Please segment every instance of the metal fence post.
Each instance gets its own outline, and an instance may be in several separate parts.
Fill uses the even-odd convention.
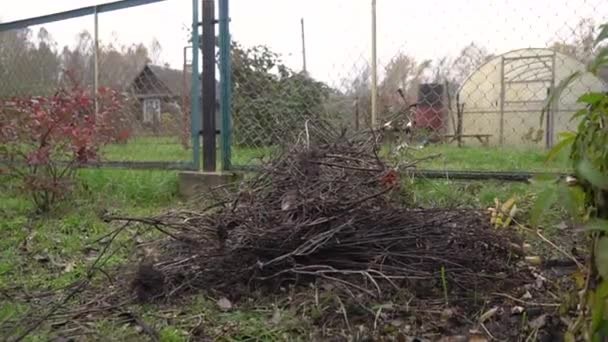
[[[559,99],[553,102],[550,106],[547,115],[547,135],[546,148],[549,149],[553,148],[554,144],[555,132],[555,122],[554,124],[555,117],[559,112]],[[555,89],[556,75],[556,62],[557,52],[553,51],[552,59],[551,76],[551,83],[550,88],[552,92]]]
[[[191,103],[191,129],[193,168],[199,171],[200,167],[200,133],[201,123],[200,98],[201,94],[199,66],[199,47],[200,43],[199,34],[199,11],[198,0],[192,0],[192,12],[193,16],[192,21],[192,68]]]
[[[302,50],[302,56],[303,70],[304,74],[307,74],[306,50],[305,29],[304,18],[301,18],[301,30]]]
[[[203,138],[203,171],[208,172],[216,172],[217,161],[216,154],[216,126],[215,122],[216,110],[216,85],[215,68],[216,64],[215,59],[216,45],[215,38],[215,0],[202,0],[202,26],[203,30],[202,35],[202,63],[203,67],[202,78],[202,104],[203,124],[202,128]]]
[[[376,0],[372,0],[372,26],[371,30],[372,38],[371,36],[372,42],[371,50],[372,48],[371,75],[372,80],[371,89],[371,127],[375,129],[377,117],[377,76],[377,32],[376,25],[377,7]]]
[[[93,92],[94,96],[95,112],[95,116],[96,120],[99,113],[99,106],[98,93],[100,85],[99,84],[99,56],[100,52],[99,41],[99,29],[98,8],[99,7],[95,6],[94,19],[94,78],[94,88]]]
[[[505,78],[505,58],[501,56],[500,77],[500,96],[499,129],[499,144],[502,145],[504,144],[504,122],[505,102],[506,94],[505,85],[506,87]]]
[[[221,137],[222,159],[222,170],[226,171],[232,168],[231,161],[232,127],[231,117],[232,109],[231,99],[232,101],[231,54],[231,40],[229,26],[229,0],[219,0],[219,15],[220,63],[220,76],[221,96],[220,100],[221,120]]]

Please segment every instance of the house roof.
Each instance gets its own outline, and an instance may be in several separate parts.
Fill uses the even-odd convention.
[[[191,73],[188,73],[184,79],[184,71],[164,67],[155,65],[147,65],[143,68],[149,68],[162,84],[161,86],[174,95],[181,94],[184,92],[184,89],[190,89],[191,83]]]
[[[145,64],[133,79],[128,88],[137,95],[157,95],[174,97],[182,95],[185,90],[189,94],[192,83],[191,73],[186,73],[185,79],[183,70],[172,69],[167,67],[150,64]],[[220,89],[219,82],[216,81],[216,100],[219,101],[220,97]]]

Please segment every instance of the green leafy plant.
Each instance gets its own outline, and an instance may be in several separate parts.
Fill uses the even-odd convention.
[[[292,70],[285,65],[278,54],[273,52],[266,46],[260,45],[247,48],[236,42],[232,42],[232,66],[234,130],[235,144],[241,146],[254,146],[261,147],[272,146],[301,130],[305,120],[320,118],[324,112],[323,103],[330,94],[331,90],[327,85],[312,78],[308,74]]]
[[[584,272],[585,280],[581,285],[580,307],[578,319],[571,324],[565,340],[572,340],[579,336],[592,341],[602,341],[608,336],[608,269],[608,195],[608,93],[587,92],[580,95],[577,101],[585,107],[573,113],[571,120],[579,120],[577,131],[562,133],[560,142],[548,153],[547,160],[555,158],[561,151],[568,148],[573,173],[577,179],[576,186],[544,181],[545,187],[540,191],[532,215],[532,224],[536,225],[544,211],[561,199],[563,205],[577,225],[584,228],[588,233],[590,256],[588,264]],[[595,57],[586,70],[595,75],[608,66],[608,46],[602,44],[608,40],[608,23],[600,26],[599,33],[594,42]],[[579,70],[561,81],[550,94],[541,117],[541,125],[544,118],[544,113],[558,101],[565,89],[585,73]]]

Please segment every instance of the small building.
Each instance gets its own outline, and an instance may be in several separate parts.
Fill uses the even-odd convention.
[[[135,97],[139,102],[141,106],[141,110],[137,116],[139,121],[144,124],[157,128],[162,128],[162,116],[166,113],[172,115],[183,115],[183,111],[182,107],[190,105],[191,74],[178,70],[150,64],[146,64],[137,74],[127,88],[128,93]],[[219,110],[220,92],[219,82],[216,82],[216,128],[221,127],[221,119]]]
[[[559,140],[559,132],[576,130],[577,122],[570,120],[573,113],[583,106],[576,101],[580,95],[587,91],[606,92],[606,86],[601,79],[586,71],[583,63],[568,55],[548,49],[539,48],[514,50],[492,58],[472,73],[461,86],[458,92],[458,102],[462,109],[462,134],[486,134],[490,136],[489,142],[493,145],[533,145],[550,147]],[[567,86],[558,102],[544,115],[542,126],[540,119],[550,90],[575,71],[582,71],[584,75]],[[455,127],[450,127],[449,131],[453,131]],[[451,126],[451,120],[446,123]]]

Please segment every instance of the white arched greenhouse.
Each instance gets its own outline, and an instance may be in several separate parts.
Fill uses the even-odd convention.
[[[582,93],[588,91],[606,91],[606,85],[591,73],[585,72],[582,77],[576,80],[565,89],[556,106],[551,107],[541,126],[540,119],[541,113],[550,89],[576,71],[585,71],[585,65],[572,57],[549,49],[523,49],[511,51],[493,58],[481,66],[468,77],[459,89],[457,98],[460,105],[459,119],[463,135],[489,135],[489,144],[494,145],[528,145],[551,146],[559,139],[559,133],[576,129],[577,121],[571,121],[571,114],[582,107],[576,100]]]

